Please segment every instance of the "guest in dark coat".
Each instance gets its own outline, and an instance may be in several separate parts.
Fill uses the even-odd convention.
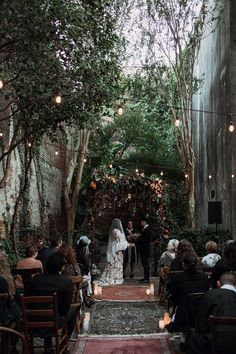
[[[58,310],[60,318],[60,322],[63,323],[66,321],[68,330],[68,336],[70,337],[73,331],[75,325],[77,314],[79,309],[75,307],[71,307],[73,291],[73,286],[72,282],[69,277],[65,276],[61,274],[66,263],[65,257],[61,254],[59,252],[51,254],[47,260],[46,267],[46,272],[41,274],[35,275],[30,282],[29,289],[30,295],[52,295],[53,293],[57,293],[58,305]]]
[[[141,260],[144,270],[144,278],[140,280],[140,282],[149,283],[150,281],[150,269],[149,260],[151,248],[150,246],[151,244],[152,237],[150,228],[147,222],[147,219],[143,218],[141,221],[142,231],[140,236],[137,240],[136,243],[138,251],[140,255]]]
[[[197,257],[197,255],[192,245],[188,240],[184,239],[181,239],[179,243],[177,249],[177,251],[175,259],[171,262],[170,267],[170,271],[182,271],[183,269],[183,257],[189,254]]]
[[[217,288],[217,281],[220,279],[221,275],[225,273],[225,272],[236,271],[236,242],[231,242],[226,246],[224,254],[224,257],[217,262],[214,267],[211,274],[210,281],[213,288]]]
[[[206,294],[201,303],[199,309],[197,321],[197,332],[192,337],[190,345],[191,347],[191,354],[207,354],[211,353],[211,347],[212,339],[208,320],[210,315],[224,317],[236,317],[236,279],[234,273],[224,273],[218,282],[219,288],[211,290]],[[217,353],[222,354],[235,354],[236,342],[236,331],[235,327],[226,326],[222,327],[219,330],[223,333],[218,336],[216,346],[217,344]]]
[[[52,254],[56,253],[58,249],[62,243],[62,241],[59,237],[59,239],[52,239],[49,247],[47,248],[41,253],[40,258],[41,262],[42,262],[44,267],[45,267],[48,259]]]
[[[197,270],[198,258],[194,255],[187,254],[183,259],[183,267],[184,271],[172,277],[167,285],[167,290],[171,293],[173,301],[176,306],[175,317],[174,321],[166,328],[171,332],[175,331],[176,332],[186,327],[187,323],[186,322],[185,309],[186,311],[186,296],[192,293],[200,292],[204,293],[208,291],[209,287],[209,283],[208,276],[204,273]]]

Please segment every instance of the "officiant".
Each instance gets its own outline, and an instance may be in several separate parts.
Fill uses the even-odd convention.
[[[137,263],[137,253],[136,246],[134,242],[134,235],[136,235],[136,232],[134,231],[133,224],[133,223],[130,219],[127,224],[127,226],[125,230],[125,235],[127,240],[129,244],[128,248],[125,250],[124,259],[123,270],[124,268],[124,276],[125,278],[125,273],[127,266],[128,264],[130,268],[130,279],[134,278],[133,277],[134,271],[134,264]]]

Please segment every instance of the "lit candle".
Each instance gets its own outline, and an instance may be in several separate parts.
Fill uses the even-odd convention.
[[[98,290],[99,289],[94,289],[94,295],[97,296],[99,295]]]
[[[98,288],[98,295],[102,295],[102,287],[100,285]]]
[[[153,297],[154,293],[154,284],[150,284],[150,293]]]
[[[146,295],[150,295],[151,293],[150,289],[148,289],[150,288],[146,289]]]
[[[89,327],[90,318],[90,314],[91,313],[87,312],[85,314],[83,325],[83,329],[86,333],[88,331]]]
[[[159,320],[159,327],[160,329],[164,329],[165,327],[165,325],[164,320]]]

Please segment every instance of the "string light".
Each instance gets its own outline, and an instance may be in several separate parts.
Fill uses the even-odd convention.
[[[232,180],[235,176],[233,173],[231,176]]]
[[[29,141],[28,146],[30,149],[32,146],[32,145]]]
[[[56,95],[54,98],[56,104],[61,104],[62,100],[62,96],[60,95]]]
[[[212,175],[211,174],[207,177],[211,180],[212,179]]]
[[[139,171],[137,167],[135,171],[137,174]]]
[[[117,110],[117,114],[120,116],[122,116],[124,112],[124,110],[122,106],[120,106],[122,105],[118,106]]]
[[[234,132],[235,128],[234,124],[233,123],[232,121],[229,126],[229,132],[232,133]]]
[[[177,129],[180,125],[180,119],[178,118],[176,118],[175,123],[175,127],[177,127]]]
[[[113,165],[111,164],[110,163],[109,168],[112,169]]]
[[[185,178],[187,179],[188,178],[188,174],[185,174]]]
[[[0,137],[3,137],[3,133],[1,131],[0,133]]]
[[[163,176],[164,174],[163,170],[162,172],[161,170],[160,175]]]
[[[4,84],[3,80],[0,80],[0,89],[3,89]]]
[[[84,163],[88,162],[87,161],[87,158],[84,158]]]
[[[58,156],[59,154],[59,152],[57,151],[55,151],[55,155]]]

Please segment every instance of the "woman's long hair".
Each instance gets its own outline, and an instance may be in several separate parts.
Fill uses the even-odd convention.
[[[13,277],[11,273],[10,265],[7,259],[7,256],[2,252],[0,252],[0,276],[1,276],[6,279],[6,280],[8,284],[9,294],[12,298],[14,296],[15,292],[15,286]]]
[[[58,252],[64,255],[67,263],[70,264],[76,269],[77,260],[76,259],[76,254],[72,246],[68,244],[64,243],[59,247]]]
[[[185,271],[194,276],[197,271],[198,258],[195,255],[187,254],[183,257],[183,262]]]
[[[187,254],[192,255],[198,258],[198,257],[192,245],[188,240],[185,239],[181,239],[179,243],[177,249],[177,253],[176,258],[180,259],[182,261],[184,256],[189,255]]]

